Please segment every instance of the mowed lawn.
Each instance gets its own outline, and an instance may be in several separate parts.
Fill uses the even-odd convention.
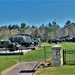
[[[44,47],[40,47],[40,48],[35,49],[37,50],[32,50],[32,51],[24,55],[16,55],[6,56],[8,57],[4,56],[0,56],[0,74],[1,72],[2,71],[7,68],[15,64],[19,61],[32,61],[30,62],[35,61],[44,61],[45,60],[44,53]],[[73,75],[73,72],[75,75],[75,71],[71,69],[75,69],[75,66],[63,66],[61,67],[56,67],[42,68],[38,70],[35,74],[36,75]],[[66,43],[61,43],[58,45],[62,46],[62,51],[64,49],[71,50],[75,50],[75,43],[68,43],[64,42]],[[52,51],[51,47],[55,45],[56,44],[53,44],[43,43],[44,46],[48,46],[49,47],[45,47],[46,51],[48,52],[52,52]],[[46,56],[48,57],[46,59],[52,58],[52,53],[48,53]],[[62,72],[63,70],[64,72],[65,73]],[[68,72],[72,71],[71,72],[71,73]],[[6,59],[7,57],[7,61]],[[66,70],[66,74],[65,72]],[[56,73],[58,74],[55,74]]]
[[[64,65],[66,66],[55,67],[51,67],[41,68],[36,71],[34,75],[75,75],[75,65],[70,66],[72,65]],[[68,50],[75,50],[75,43],[70,43],[72,42],[68,43],[70,42],[65,43],[67,42],[63,43],[58,44],[63,47],[62,48],[61,50],[65,49]]]
[[[16,61],[12,61],[10,60],[11,61],[7,60],[2,59],[4,60],[0,60],[0,75],[1,75],[1,72],[6,69],[9,68],[9,67],[14,65],[15,63],[16,65]]]
[[[38,69],[34,75],[75,75],[75,66],[61,66],[59,67],[52,67],[42,68]]]

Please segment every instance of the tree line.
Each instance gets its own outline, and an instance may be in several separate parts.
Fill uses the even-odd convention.
[[[3,36],[7,34],[4,34],[4,31],[9,30],[9,31],[17,29],[20,33],[25,33],[26,30],[30,28],[31,30],[32,28],[35,29],[31,34],[31,35],[36,37],[40,37],[42,41],[46,41],[50,39],[55,39],[67,36],[70,38],[75,37],[75,23],[70,21],[71,20],[67,20],[63,27],[61,29],[60,25],[58,25],[56,21],[51,22],[53,23],[49,22],[49,23],[45,25],[46,24],[41,24],[38,29],[35,25],[31,25],[33,26],[31,27],[27,25],[25,24],[27,23],[21,23],[20,25],[16,24],[12,25],[11,24],[9,25],[1,26],[0,28],[0,32],[3,31],[3,34],[0,35],[2,38],[6,36]],[[29,33],[30,33],[30,32],[29,31]]]

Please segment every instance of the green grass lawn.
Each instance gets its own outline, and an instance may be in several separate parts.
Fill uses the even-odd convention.
[[[69,42],[65,42],[58,44],[62,46],[62,51],[64,49],[71,50],[75,50],[75,43]]]
[[[21,55],[19,56],[19,55],[11,55],[11,56],[7,56],[7,60],[6,60],[6,56],[0,56],[0,72],[3,71],[5,69],[17,63],[17,61],[44,61],[46,59],[44,58],[44,47],[41,47],[36,50],[33,50],[30,52],[24,55]],[[38,70],[38,74],[35,75],[50,75],[49,73],[48,74],[44,74],[42,73],[43,72],[43,70],[45,70],[44,72],[48,73],[47,72],[50,72],[51,70],[53,68],[54,71],[56,70],[57,73],[57,70],[59,71],[59,68],[63,69],[64,67],[68,69],[69,67],[71,67],[71,66],[69,66],[67,67],[67,66],[62,66],[62,67],[54,67],[55,68],[51,67],[47,69],[48,68],[40,69]],[[60,46],[62,46],[62,51],[63,49],[71,50],[72,49],[72,50],[75,50],[75,43],[67,43],[65,42],[65,43],[59,43]],[[52,52],[52,49],[50,48],[56,44],[48,44],[48,43],[43,43],[43,46],[48,46],[48,47],[46,47],[46,50],[47,52]],[[46,55],[47,56],[47,59],[51,58],[52,57],[52,53],[49,53]],[[62,74],[62,75],[73,75],[73,74],[68,74],[69,72],[67,74]],[[72,66],[75,69],[75,66]],[[73,68],[70,68],[70,70]],[[57,74],[57,75],[60,75],[60,74]],[[56,75],[55,73],[54,75]],[[55,69],[58,68],[58,69]],[[60,71],[61,72],[62,70]],[[71,72],[74,73],[72,72],[73,70]],[[53,75],[53,74],[50,74]],[[50,69],[48,70],[48,69]],[[64,70],[64,71],[66,71]]]
[[[33,50],[30,52],[24,55],[7,55],[7,58],[6,56],[0,56],[0,60],[6,60],[6,57],[8,61],[9,60],[10,60],[14,61],[12,60],[17,61],[44,61],[45,60],[44,57],[44,47],[40,48],[36,49],[38,50]],[[50,47],[46,47],[46,51],[48,52],[52,52],[51,48]],[[52,53],[48,53],[50,54],[47,54],[47,59],[51,57],[52,55]]]
[[[61,66],[59,67],[52,67],[42,68],[38,69],[34,75],[75,75],[75,66]]]
[[[9,56],[8,55],[6,56],[6,55],[5,56],[0,56],[0,75],[1,75],[1,71],[5,70],[7,68],[17,63],[18,61],[43,61],[44,60],[44,48],[43,47],[42,48],[39,48],[37,50],[33,50],[25,55],[9,55]],[[46,48],[47,51],[51,51],[50,47],[48,47]],[[46,42],[44,46],[46,45],[46,46],[49,46],[50,44],[48,44],[46,45]],[[53,55],[48,55],[47,58],[48,58]],[[52,44],[51,44],[52,45]]]
[[[13,61],[9,60],[11,61],[7,60],[0,60],[0,75],[1,75],[1,72],[6,69],[15,64],[16,64],[16,61]]]
[[[7,60],[11,60],[14,61],[12,60],[17,61],[21,61],[19,60],[24,61],[44,61],[45,60],[44,55],[44,47],[40,47],[38,49],[34,50],[33,50],[30,52],[24,55],[10,55],[8,56],[7,54]],[[45,46],[45,45],[49,47],[45,47],[46,51],[48,52],[52,52],[51,47],[51,46],[55,44],[46,44],[45,42],[44,46]],[[52,57],[52,53],[50,53],[46,55],[47,57],[47,59],[51,57]],[[2,59],[6,60],[6,56],[0,56],[0,60],[4,60]]]
[[[52,67],[42,68],[38,69],[34,75],[75,75],[75,65],[71,66],[64,66],[56,67]],[[65,42],[63,43],[58,44],[63,47],[62,48],[61,50],[66,49],[69,50],[75,50],[75,43],[71,43],[67,42],[68,43]],[[62,52],[63,51],[61,51],[61,52]],[[68,59],[68,56],[67,57]],[[69,57],[70,57],[70,56],[69,55]]]

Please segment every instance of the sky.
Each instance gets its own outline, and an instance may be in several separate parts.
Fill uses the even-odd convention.
[[[45,25],[49,23],[49,22],[51,23],[56,20],[57,24],[61,27],[63,27],[67,21],[68,20],[72,21],[70,22],[75,22],[75,0],[0,0],[0,26],[10,25],[11,23],[11,25],[16,24],[20,25],[22,23],[27,23],[25,24],[31,26],[33,25],[37,27],[38,27],[43,24],[45,24]]]

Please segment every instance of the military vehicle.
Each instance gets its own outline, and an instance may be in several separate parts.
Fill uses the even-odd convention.
[[[41,43],[40,38],[38,38],[34,37],[33,39],[32,37],[34,44],[34,46],[41,46]]]
[[[18,50],[18,49],[20,45],[16,44],[18,43],[13,43],[9,40],[0,40],[0,48],[6,48],[10,51],[13,51]]]
[[[41,42],[40,38],[35,37],[31,35],[25,34],[16,34],[18,35],[25,36],[26,37],[26,41],[31,43],[31,45],[38,46],[36,45],[41,46]]]
[[[29,35],[29,38],[27,35],[23,34],[18,34],[16,35],[11,37],[8,39],[12,42],[15,42],[21,45],[21,46],[30,47],[32,45],[32,41]]]
[[[18,34],[16,35],[11,37],[8,39],[12,42],[16,42],[22,46],[29,47],[38,46],[36,45],[41,46],[41,43],[40,38],[32,37],[32,35],[24,34]]]

